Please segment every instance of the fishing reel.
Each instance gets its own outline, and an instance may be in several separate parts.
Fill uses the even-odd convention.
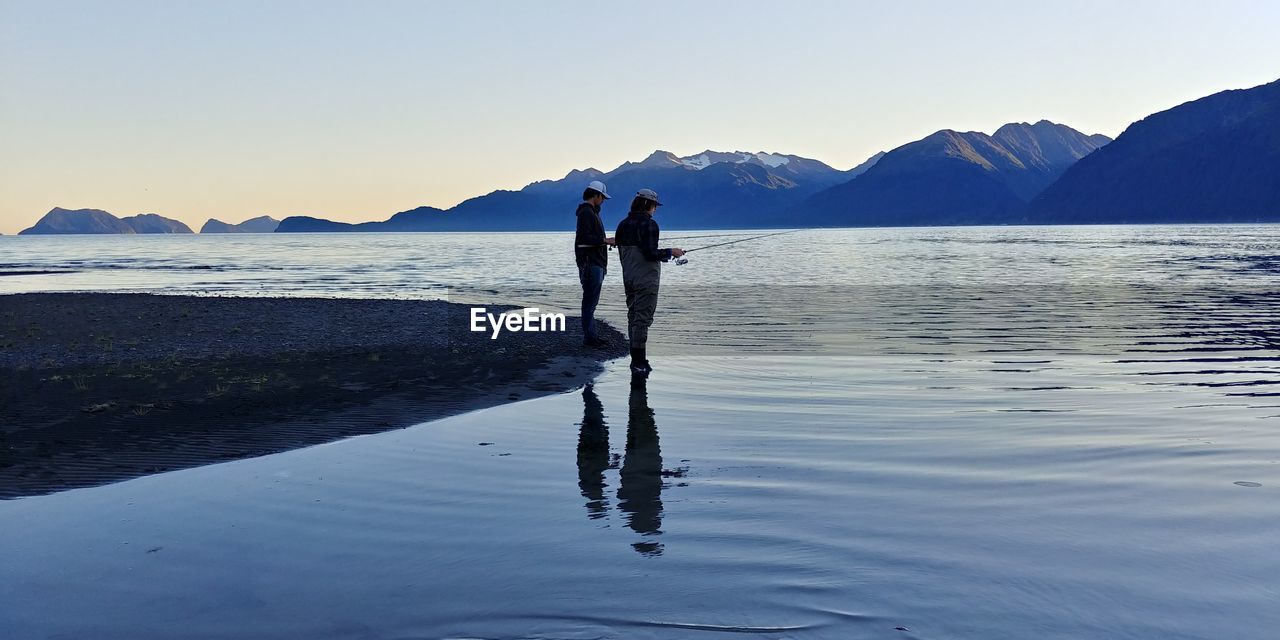
[[[674,263],[676,266],[680,266],[688,263],[690,261],[686,258],[682,257],[675,260]]]

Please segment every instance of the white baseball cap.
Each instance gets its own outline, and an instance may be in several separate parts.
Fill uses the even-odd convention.
[[[598,181],[593,181],[588,184],[586,188],[594,190],[598,192],[606,199],[610,199],[610,197],[607,193],[606,188],[603,182],[596,180]]]
[[[658,195],[655,191],[645,188],[647,189],[640,189],[637,193],[637,197],[652,201],[658,206],[662,206],[662,204],[659,200]]]

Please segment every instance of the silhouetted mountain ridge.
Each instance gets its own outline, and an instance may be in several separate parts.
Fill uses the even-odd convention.
[[[817,226],[903,226],[1008,223],[1024,215],[1026,204],[1074,163],[1110,139],[1100,135],[1089,136],[1067,126],[1042,120],[1034,124],[1010,123],[999,128],[994,135],[945,129],[890,151],[865,172],[851,180],[814,195],[779,221],[786,226],[799,226],[802,222]]]
[[[1159,112],[1132,124],[1114,142],[1076,164],[1032,202],[1027,220],[1038,223],[1280,222],[1280,110],[1280,80],[1253,88],[1221,92]]]

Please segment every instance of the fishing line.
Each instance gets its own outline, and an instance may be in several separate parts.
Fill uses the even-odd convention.
[[[714,238],[737,237],[752,235],[748,233],[739,233],[737,234],[713,234],[689,236],[681,236],[665,237],[662,239],[671,241],[680,240],[696,239],[705,238]]]
[[[691,249],[685,250],[684,255],[694,251],[726,246],[743,242],[799,232],[801,230],[791,230],[787,231],[765,234],[753,236],[746,238],[708,245]],[[681,257],[675,261],[676,265],[688,264],[688,259]]]

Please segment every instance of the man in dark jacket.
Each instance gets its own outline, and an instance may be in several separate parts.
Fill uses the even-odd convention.
[[[658,249],[659,227],[653,216],[660,204],[657,193],[649,189],[641,189],[633,200],[629,214],[617,227],[615,237],[621,260],[628,313],[628,333],[630,345],[632,373],[647,376],[652,370],[646,354],[647,335],[656,310],[662,262],[683,256],[684,252],[681,248]]]
[[[577,221],[575,244],[575,257],[583,293],[581,307],[581,316],[585,346],[592,347],[607,346],[607,342],[600,338],[595,327],[594,316],[608,264],[608,246],[615,244],[613,238],[606,237],[600,214],[600,208],[604,200],[609,199],[605,185],[599,181],[592,181],[583,192],[583,201],[576,210]]]

